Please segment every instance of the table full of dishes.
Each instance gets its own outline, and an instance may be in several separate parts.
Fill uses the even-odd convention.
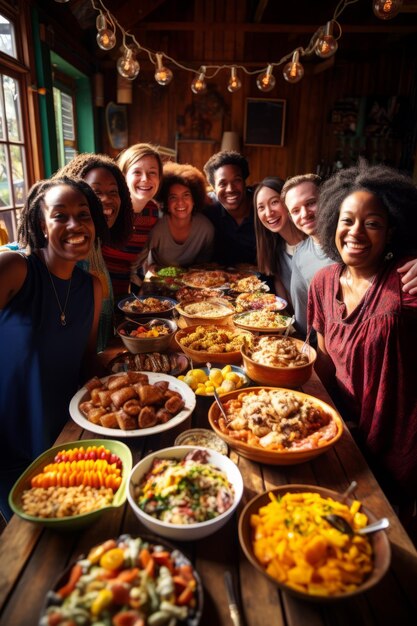
[[[229,626],[292,626],[409,625],[417,623],[417,552],[314,370],[315,350],[296,336],[284,301],[271,293],[254,269],[182,268],[153,268],[139,296],[130,295],[119,302],[116,335],[109,348],[99,355],[103,371],[87,382],[73,397],[68,421],[54,446],[31,464],[12,489],[9,502],[15,513],[0,536],[0,624],[6,626],[69,626],[95,624],[99,626]],[[367,535],[368,525],[381,520],[381,529]]]

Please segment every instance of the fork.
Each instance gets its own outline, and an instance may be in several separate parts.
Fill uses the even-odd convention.
[[[290,320],[283,334],[284,337],[288,336],[289,333],[293,323],[294,323],[295,319],[295,315],[293,315]]]
[[[222,415],[225,420],[226,424],[229,422],[229,419],[220,400],[220,398],[215,387],[213,389],[213,394]],[[212,366],[210,362],[207,362],[206,364],[209,374]]]
[[[310,341],[311,328],[310,328],[307,333],[306,338],[300,350],[300,353],[306,353],[310,354],[310,346],[309,339]]]

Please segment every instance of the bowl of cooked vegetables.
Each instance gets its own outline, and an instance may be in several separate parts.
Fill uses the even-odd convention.
[[[241,353],[245,370],[250,378],[257,383],[264,385],[270,385],[282,387],[296,388],[307,382],[311,376],[317,355],[316,351],[310,345],[304,345],[303,341],[295,338],[277,335],[264,335],[252,339],[242,346]]]
[[[184,541],[190,541],[200,539],[216,532],[231,518],[239,503],[243,492],[243,481],[239,469],[229,458],[212,449],[192,446],[174,446],[151,453],[139,462],[131,471],[127,496],[130,506],[141,523],[151,531],[166,538]]]
[[[176,331],[175,340],[179,348],[195,363],[207,363],[208,361],[218,363],[239,365],[242,361],[242,356],[240,350],[246,338],[248,339],[253,335],[246,331],[242,331],[231,326],[223,325],[195,325]]]
[[[116,331],[126,348],[133,354],[152,352],[162,352],[168,348],[177,329],[177,325],[174,321],[162,318],[154,318],[145,323],[136,323],[133,321],[126,321],[122,323],[117,327]]]
[[[290,465],[308,461],[330,450],[343,434],[343,423],[336,409],[319,399],[295,390],[272,387],[250,387],[236,390],[223,395],[219,398],[227,417],[223,416],[216,401],[211,405],[208,412],[209,424],[216,434],[224,440],[230,448],[235,449],[240,455],[260,463],[275,465]]]
[[[122,442],[109,439],[104,440],[94,439],[70,442],[49,449],[37,458],[25,471],[14,485],[9,495],[9,505],[15,514],[27,521],[60,530],[74,530],[92,523],[107,510],[119,507],[125,502],[128,479],[132,465],[132,456],[129,448]]]
[[[110,538],[94,546],[70,565],[47,595],[38,624],[61,626],[80,624],[123,625],[137,625],[180,624],[186,626],[199,626],[203,607],[203,588],[199,577],[188,558],[178,549],[153,537],[124,535],[114,538]]]
[[[167,317],[171,316],[174,309],[178,302],[172,298],[156,295],[143,295],[145,296],[130,295],[129,297],[125,298],[118,302],[118,309],[128,316],[134,317],[137,316],[150,316]]]
[[[376,520],[375,516],[357,500],[349,498],[345,503],[341,494],[320,486],[291,484],[280,486],[256,496],[246,504],[239,518],[239,540],[245,555],[254,567],[282,589],[303,600],[326,601],[345,599],[369,590],[380,581],[388,569],[390,562],[390,546],[386,533],[382,531],[365,535],[359,534],[365,526]],[[353,535],[336,529],[325,518],[329,513],[343,517],[353,529]]]

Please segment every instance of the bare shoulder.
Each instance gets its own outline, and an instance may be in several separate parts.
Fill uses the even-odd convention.
[[[11,299],[21,288],[27,275],[27,260],[21,253],[13,251],[9,251],[0,253],[0,309],[5,307]]]

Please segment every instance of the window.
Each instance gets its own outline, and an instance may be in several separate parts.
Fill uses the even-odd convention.
[[[24,134],[22,108],[22,95],[21,73],[14,75],[14,71],[4,64],[0,64],[0,231],[2,244],[5,240],[14,241],[17,237],[17,221],[19,212],[23,205],[27,189],[27,179],[26,158],[27,148]],[[0,17],[0,51],[16,58],[15,33],[13,24],[1,14]]]
[[[58,87],[53,87],[55,118],[57,134],[58,154],[58,166],[61,168],[70,161],[77,153],[76,135],[75,128],[74,101],[72,94],[66,92]]]

